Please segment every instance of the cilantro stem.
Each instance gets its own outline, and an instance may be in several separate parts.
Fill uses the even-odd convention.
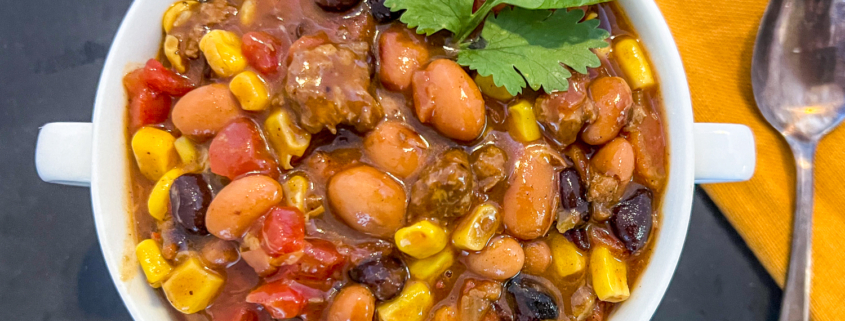
[[[465,26],[459,33],[455,35],[454,39],[456,44],[462,43],[481,23],[487,16],[493,8],[500,4],[505,2],[507,0],[489,0],[484,2],[480,8],[476,12],[472,14],[470,20]]]

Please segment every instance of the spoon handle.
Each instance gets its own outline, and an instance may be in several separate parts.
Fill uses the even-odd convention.
[[[796,172],[796,198],[790,260],[779,321],[809,321],[809,300],[811,276],[812,246],[812,224],[814,187],[813,182],[813,165],[816,143],[796,140],[787,138],[795,158]]]

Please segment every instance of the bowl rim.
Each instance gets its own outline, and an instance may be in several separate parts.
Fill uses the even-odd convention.
[[[622,7],[638,34],[652,61],[660,60],[655,66],[664,102],[664,129],[667,133],[669,160],[669,179],[663,195],[660,226],[654,238],[655,248],[648,265],[632,289],[632,298],[617,307],[608,320],[619,320],[623,315],[626,320],[649,320],[657,309],[675,272],[687,233],[691,213],[694,184],[693,120],[690,93],[680,55],[669,28],[654,0],[616,0]],[[134,229],[127,195],[115,195],[123,201],[120,207],[125,211],[120,212],[113,199],[117,190],[128,195],[128,164],[113,164],[115,157],[126,158],[125,128],[120,130],[120,137],[115,141],[113,117],[107,97],[115,94],[113,80],[121,78],[131,63],[141,65],[143,61],[128,61],[125,57],[133,50],[145,51],[143,43],[134,42],[135,33],[144,32],[150,37],[151,31],[138,31],[137,25],[145,25],[150,22],[139,22],[139,18],[154,8],[158,17],[173,0],[134,1],[123,19],[109,50],[97,88],[93,114],[93,132],[91,186],[92,207],[98,239],[111,277],[127,309],[135,320],[152,320],[150,308],[169,314],[174,313],[146,283],[134,260]],[[129,223],[117,231],[103,215],[119,211]],[[668,214],[678,221],[670,231],[664,225]],[[659,268],[653,264],[657,250],[666,259]],[[643,288],[644,278],[649,271],[657,271],[650,275],[648,288]],[[137,286],[139,282],[147,288],[142,290],[145,295],[139,297]],[[666,95],[671,93],[674,104],[668,109]],[[134,275],[127,277],[127,268],[134,268]],[[153,27],[160,40],[161,31]],[[114,175],[123,176],[122,180],[114,179]],[[159,48],[147,57],[154,57]],[[121,89],[119,95],[126,101]],[[115,153],[116,146],[122,147]],[[161,19],[153,19],[156,24]]]

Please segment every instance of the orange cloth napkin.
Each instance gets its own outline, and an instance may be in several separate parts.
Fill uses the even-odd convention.
[[[737,123],[748,125],[755,135],[757,147],[757,170],[752,180],[741,183],[704,185],[704,189],[733,225],[778,284],[783,286],[787,268],[794,200],[795,176],[793,157],[787,145],[778,133],[769,126],[756,108],[750,77],[751,58],[759,24],[768,0],[721,0],[699,1],[656,0],[668,23],[679,48],[689,80],[696,122],[714,122]],[[813,254],[813,273],[811,301],[811,313],[814,320],[845,320],[845,210],[845,129],[838,129],[825,138],[819,146],[816,154]]]

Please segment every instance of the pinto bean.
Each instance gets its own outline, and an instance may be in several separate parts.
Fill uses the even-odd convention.
[[[620,182],[624,183],[630,181],[634,171],[635,165],[635,160],[634,151],[630,143],[623,138],[616,138],[608,143],[596,152],[591,161],[592,168],[598,173],[618,178]]]
[[[439,59],[434,61],[423,71],[419,71],[415,73],[412,80],[415,109],[417,115],[422,123],[432,123],[435,128],[446,136],[457,140],[468,141],[476,139],[483,131],[486,119],[485,104],[479,89],[470,77],[456,62],[446,59]]]
[[[376,127],[374,131],[367,135],[364,141],[364,150],[367,156],[379,167],[391,173],[404,178],[412,175],[420,168],[421,163],[425,160],[429,145],[427,141],[412,129],[398,121],[386,121]]]
[[[542,273],[547,269],[551,262],[552,258],[551,248],[549,246],[544,240],[537,240],[525,245],[524,249],[525,255],[525,264],[523,268],[527,273],[534,274],[538,274]]]
[[[498,236],[490,241],[488,245],[482,251],[471,253],[467,256],[466,264],[468,269],[482,276],[498,280],[504,280],[512,277],[518,273],[522,269],[525,262],[525,254],[518,241],[512,237],[506,236]]]
[[[366,287],[355,284],[344,288],[335,296],[334,300],[329,308],[327,320],[330,321],[372,321],[375,308],[375,299],[372,293]]]
[[[171,117],[175,127],[184,134],[196,139],[206,139],[213,136],[230,122],[241,115],[240,109],[237,101],[225,84],[211,84],[193,90],[181,98],[173,108]]]
[[[616,77],[603,77],[595,80],[589,85],[590,98],[593,102],[597,110],[597,117],[595,121],[587,126],[582,135],[582,140],[587,143],[593,145],[601,145],[615,138],[627,120],[627,115],[630,110],[633,103],[632,91],[628,85],[622,78]]]
[[[553,163],[558,161],[549,149],[537,145],[527,148],[517,161],[510,181],[510,185],[505,193],[503,203],[503,220],[506,230],[512,235],[524,240],[531,240],[545,235],[551,225],[555,215],[553,207],[557,191],[555,169]]]
[[[235,180],[221,190],[211,203],[208,209],[206,217],[206,227],[210,233],[224,240],[233,240],[241,237],[255,220],[266,213],[272,206],[278,204],[282,199],[283,194],[281,185],[273,179],[264,175],[252,175]]]
[[[405,216],[407,205],[405,192],[402,186],[395,180],[383,172],[370,166],[363,165],[351,168],[334,175],[330,180],[327,187],[329,201],[335,212],[346,224],[363,233],[382,238],[392,237],[395,232],[405,224]]]
[[[425,37],[402,25],[394,25],[381,34],[379,41],[379,60],[380,64],[379,75],[382,83],[387,89],[395,91],[403,91],[410,87],[413,75],[417,71],[421,70],[428,61],[430,56],[428,48],[426,46]]]

